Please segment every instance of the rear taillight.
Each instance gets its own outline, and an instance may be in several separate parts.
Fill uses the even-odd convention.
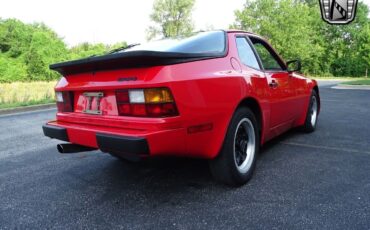
[[[72,92],[66,91],[62,92],[56,92],[55,94],[57,106],[58,112],[73,112],[73,96]]]
[[[151,88],[149,89],[140,89],[120,90],[116,91],[116,97],[119,115],[124,116],[154,117],[162,117],[177,116],[178,112],[172,94],[168,88]]]

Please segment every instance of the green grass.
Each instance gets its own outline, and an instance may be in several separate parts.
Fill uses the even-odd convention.
[[[363,78],[347,77],[330,77],[314,76],[310,76],[310,78],[318,80],[333,80],[346,81],[358,79],[362,79]]]
[[[347,85],[370,85],[370,78],[365,78],[361,79],[352,81],[348,81],[344,83]]]
[[[45,100],[34,101],[24,102],[20,102],[4,104],[0,104],[0,109],[9,109],[21,107],[36,105],[41,105],[46,104],[53,103],[56,101],[53,99],[43,99]]]
[[[0,109],[12,108],[33,105],[45,104],[54,102],[54,87],[56,84],[56,82],[44,82],[40,81],[41,82],[25,82],[3,83],[0,84]]]
[[[346,81],[346,85],[347,83],[347,81],[351,81],[352,83],[352,81],[365,80],[370,79],[370,78],[360,77],[331,77],[323,76],[325,77],[319,76],[310,76],[308,77],[316,80],[320,80],[335,81]]]

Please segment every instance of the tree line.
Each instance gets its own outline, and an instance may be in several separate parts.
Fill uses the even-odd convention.
[[[322,20],[318,0],[246,0],[243,8],[235,10],[235,22],[231,24],[230,28],[250,31],[267,38],[285,60],[300,59],[302,63],[302,71],[310,76],[363,77],[370,71],[370,30],[369,7],[363,2],[358,3],[356,19],[348,25],[330,25]],[[188,36],[193,28],[191,14],[195,0],[155,0],[152,13],[150,17],[154,25],[148,28],[149,39],[159,34],[163,37]]]
[[[231,27],[255,32],[267,38],[278,51],[286,60],[300,58],[302,61],[304,73],[319,76],[327,75],[332,76],[339,76],[362,77],[370,70],[370,30],[369,7],[361,1],[358,5],[356,19],[351,23],[347,25],[332,25],[328,24],[322,20],[320,12],[320,7],[317,0],[261,0],[255,1],[251,0],[247,0],[243,8],[235,12],[236,20]]]
[[[61,38],[51,29],[41,23],[27,24],[15,19],[0,19],[0,83],[20,81],[49,81],[57,79],[61,76],[54,71],[49,70],[49,65],[55,63],[63,61],[77,59],[95,55],[103,54],[112,49],[126,45],[125,41],[113,45],[84,43],[68,48]]]
[[[329,25],[321,19],[319,3],[315,0],[246,0],[244,6],[235,10],[235,21],[231,24],[230,28],[246,30],[259,34],[268,39],[285,60],[296,59],[302,59],[304,74],[316,76],[344,76],[357,77],[364,76],[370,70],[370,29],[369,6],[359,1],[356,18],[350,25]],[[60,78],[58,74],[48,69],[49,64],[62,61],[81,58],[105,53],[112,49],[126,45],[125,41],[111,45],[85,43],[69,48],[55,32],[42,23],[27,24],[15,19],[0,19],[0,82],[27,81],[44,80],[48,81]],[[147,29],[147,39],[182,37],[190,35],[194,30],[192,16],[195,0],[154,0],[153,10],[150,16],[152,23]]]

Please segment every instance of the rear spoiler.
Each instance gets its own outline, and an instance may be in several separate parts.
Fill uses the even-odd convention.
[[[132,51],[128,52],[123,52],[92,57],[71,61],[64,62],[50,65],[50,69],[56,71],[65,76],[73,74],[109,70],[131,68],[135,68],[155,66],[159,66],[176,64],[201,60],[224,57],[224,53],[203,53],[197,54],[181,53],[169,52],[147,51]]]

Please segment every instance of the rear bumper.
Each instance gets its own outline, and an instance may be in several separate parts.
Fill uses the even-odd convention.
[[[149,148],[147,140],[144,138],[119,136],[108,134],[97,133],[96,136],[99,149],[104,152],[109,152],[118,153],[123,152],[128,154],[143,155],[149,155]]]
[[[43,125],[43,129],[44,135],[51,138],[60,140],[68,142],[69,140],[66,129],[61,127],[48,125]]]
[[[141,156],[149,155],[149,148],[147,140],[145,138],[133,137],[128,137],[109,134],[100,133],[96,133],[96,138],[97,146],[101,151],[106,152],[110,152],[118,154],[123,154]],[[62,127],[55,126],[47,124],[43,126],[43,131],[45,136],[56,139],[69,142],[70,141],[68,136],[67,129]]]
[[[60,122],[55,121],[47,123],[43,127],[44,136],[65,141],[80,145],[99,149],[104,152],[114,153],[116,155],[126,158],[134,159],[157,155],[184,155],[185,145],[184,136],[185,132],[184,129],[175,129],[151,132],[136,131],[130,130],[106,128],[106,127]]]

